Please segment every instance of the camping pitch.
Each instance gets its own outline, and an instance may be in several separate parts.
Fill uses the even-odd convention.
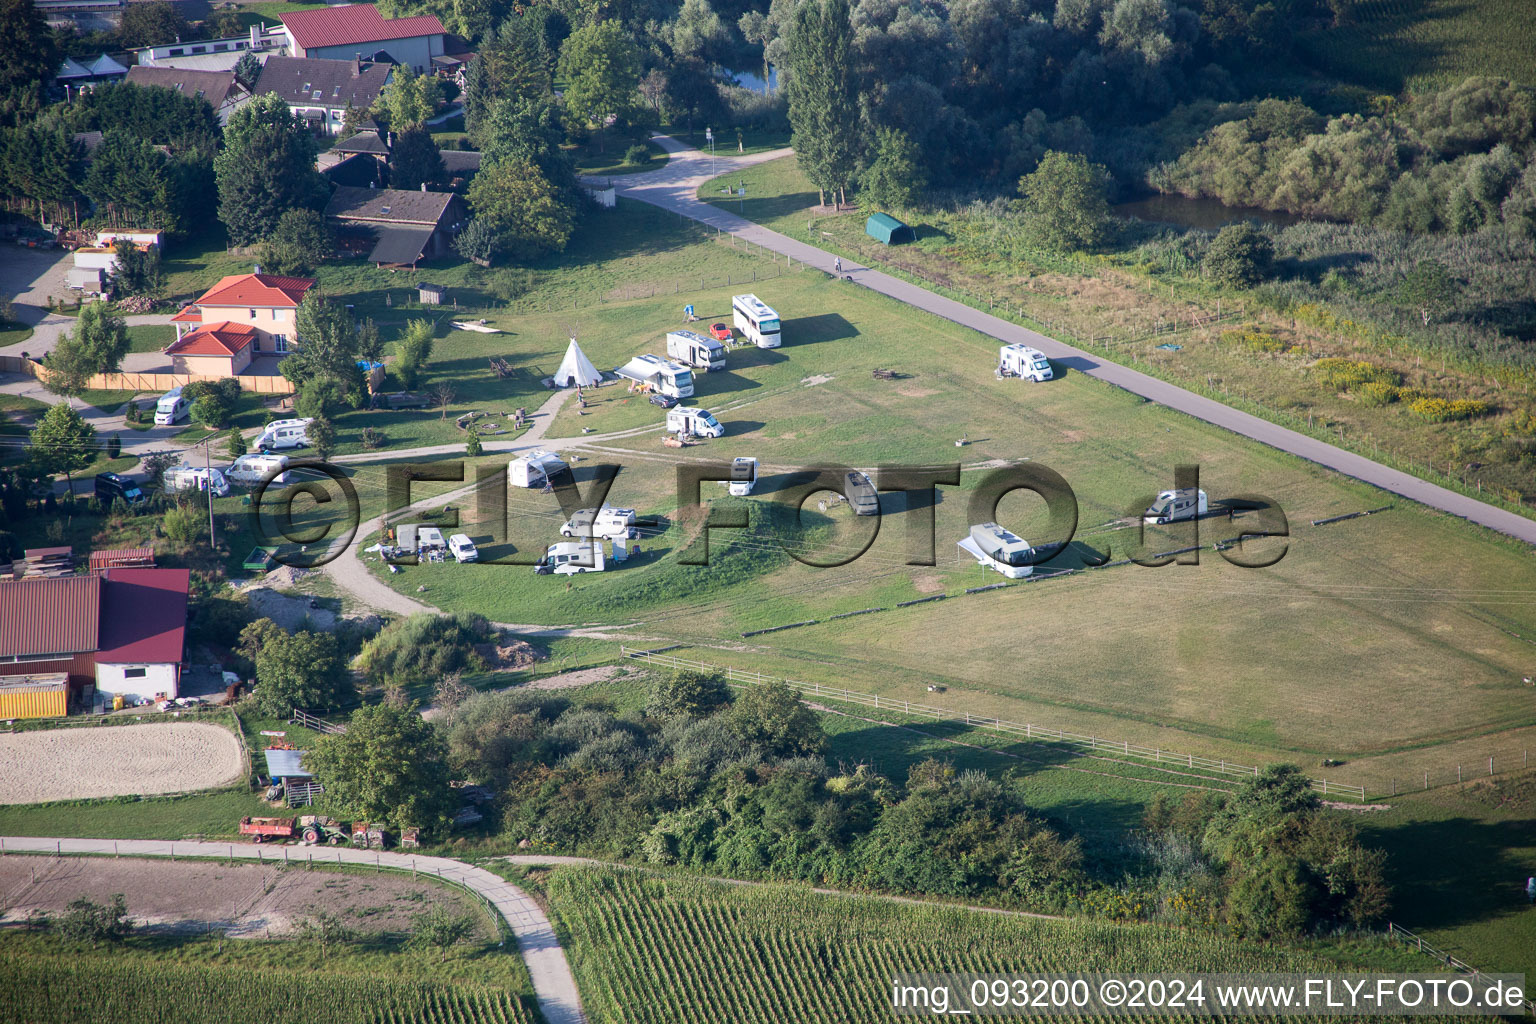
[[[601,382],[601,375],[581,349],[574,338],[572,338],[559,368],[552,379],[557,387],[584,386],[593,386]]]

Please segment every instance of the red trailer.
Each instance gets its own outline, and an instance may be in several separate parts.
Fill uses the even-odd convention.
[[[252,836],[253,842],[262,843],[269,838],[292,839],[296,833],[296,824],[293,818],[247,817],[240,819],[239,834]]]

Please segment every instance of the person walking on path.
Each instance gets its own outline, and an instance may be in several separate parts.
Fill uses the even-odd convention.
[[[842,266],[840,257],[835,257],[834,262],[834,273],[841,276]]]

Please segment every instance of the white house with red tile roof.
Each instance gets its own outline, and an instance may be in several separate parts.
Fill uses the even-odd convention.
[[[433,59],[444,54],[447,31],[436,16],[430,15],[385,19],[373,4],[353,3],[289,13],[280,16],[288,35],[290,56],[344,60],[371,59],[382,49],[396,63],[409,67],[418,74],[430,73]]]
[[[306,292],[317,283],[313,279],[276,276],[258,273],[227,276],[172,318],[178,337],[164,352],[172,358],[174,372],[226,376],[235,376],[262,354],[283,356],[296,338],[296,312]]]

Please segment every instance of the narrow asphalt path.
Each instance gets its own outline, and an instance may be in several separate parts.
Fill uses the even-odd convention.
[[[292,862],[351,864],[368,867],[380,865],[399,870],[413,870],[465,886],[485,898],[500,913],[512,931],[529,971],[538,1003],[548,1024],[586,1024],[585,1016],[574,977],[550,921],[535,901],[520,889],[488,871],[454,859],[343,848],[268,848],[253,844],[186,841],[127,840],[0,836],[0,852],[147,857],[190,857],[280,860],[286,851]]]
[[[876,270],[845,260],[841,269],[854,283],[1005,342],[1031,345],[1067,367],[1179,411],[1409,499],[1536,545],[1536,521],[1463,495],[1118,364],[1107,362],[1089,353]],[[668,164],[655,171],[611,179],[620,195],[673,211],[832,274],[835,255],[761,226],[697,198],[697,187],[718,174],[788,154],[788,149],[739,158],[711,157],[670,137],[653,137],[669,154]]]

